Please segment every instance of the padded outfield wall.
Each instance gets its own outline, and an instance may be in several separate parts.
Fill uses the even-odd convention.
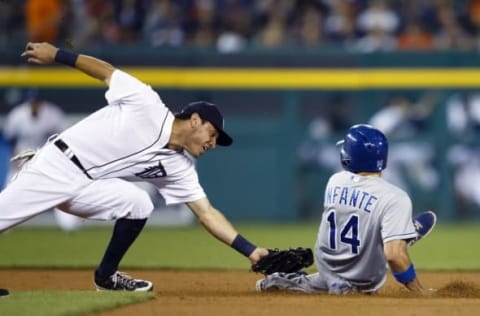
[[[414,186],[410,188],[415,210],[430,208],[436,209],[444,220],[476,218],[479,212],[473,207],[467,211],[458,209],[453,193],[451,171],[445,157],[446,151],[453,143],[445,128],[445,100],[453,93],[460,91],[476,91],[480,85],[480,70],[477,53],[444,53],[352,54],[336,51],[313,51],[301,54],[291,51],[251,51],[240,54],[223,55],[210,51],[155,51],[122,48],[105,51],[92,51],[86,52],[110,61],[119,67],[131,72],[154,87],[167,105],[176,111],[188,102],[199,99],[209,100],[220,105],[225,112],[226,126],[235,139],[235,146],[227,149],[221,148],[201,158],[198,162],[201,181],[213,203],[233,220],[270,220],[286,221],[319,216],[324,185],[329,171],[313,166],[308,169],[307,177],[301,175],[297,152],[300,144],[306,138],[308,125],[314,117],[330,115],[338,107],[345,109],[340,118],[344,124],[365,122],[394,94],[404,94],[414,99],[427,92],[435,92],[439,97],[439,105],[429,120],[427,130],[414,140],[424,140],[434,144],[436,151],[435,167],[440,171],[441,180],[434,192],[426,192]],[[39,87],[42,96],[61,105],[70,114],[77,116],[93,111],[104,104],[104,87],[79,72],[61,67],[26,67],[24,62],[12,48],[0,55],[0,96],[34,86]],[[10,109],[2,97],[1,116]],[[328,136],[333,143],[339,136],[341,129]],[[310,208],[304,211],[300,204],[307,198]],[[464,142],[476,142],[475,135],[470,135]]]

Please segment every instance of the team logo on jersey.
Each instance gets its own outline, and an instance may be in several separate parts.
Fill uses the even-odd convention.
[[[160,161],[158,161],[158,165],[145,168],[144,171],[135,174],[135,176],[145,179],[147,179],[158,178],[167,176],[166,170],[164,168]]]

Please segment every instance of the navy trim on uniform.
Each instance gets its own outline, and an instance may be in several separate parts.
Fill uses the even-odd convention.
[[[80,161],[72,151],[70,155],[66,152],[69,150],[69,146],[61,139],[60,138],[54,141],[54,145],[72,161],[88,178],[92,179],[81,163]]]
[[[399,239],[407,239],[416,237],[416,232],[412,232],[410,233],[406,233],[402,234],[392,235],[387,236],[384,238],[382,239],[384,240],[393,238],[394,240]],[[413,237],[407,237],[410,235],[413,235]],[[397,237],[401,237],[403,238],[395,238]],[[406,237],[402,237],[404,236],[408,236]]]
[[[116,172],[122,171],[130,168],[137,165],[142,164],[149,162],[162,162],[172,158],[175,158],[173,157],[169,157],[173,155],[173,152],[172,154],[168,154],[168,156],[164,157],[161,158],[163,159],[154,160],[152,160],[160,155],[156,154],[152,154],[152,156],[150,159],[141,161],[142,162],[133,163],[120,169],[116,169],[102,175],[102,176],[106,176]],[[176,151],[175,155],[177,153]]]

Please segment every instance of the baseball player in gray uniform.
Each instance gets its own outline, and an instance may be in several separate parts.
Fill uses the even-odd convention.
[[[224,131],[222,114],[214,104],[201,101],[189,104],[179,113],[175,115],[166,107],[156,92],[149,86],[106,62],[90,56],[74,53],[57,48],[48,43],[28,43],[22,55],[32,64],[50,64],[55,62],[71,66],[108,85],[106,96],[108,104],[53,138],[36,153],[23,167],[16,178],[0,194],[0,233],[36,215],[56,206],[64,211],[81,217],[100,220],[116,220],[111,238],[104,255],[94,275],[94,282],[98,290],[150,291],[153,286],[150,281],[135,279],[118,270],[121,259],[142,230],[153,209],[152,203],[147,193],[136,186],[130,181],[148,181],[155,185],[168,204],[185,202],[198,218],[201,224],[215,237],[244,255],[254,263],[269,252],[265,248],[258,248],[239,234],[221,212],[212,206],[199,182],[193,159],[218,146],[230,146],[233,139]]]
[[[345,170],[332,175],[327,184],[324,197],[324,209],[315,246],[315,256],[318,272],[308,275],[301,273],[274,273],[256,282],[257,291],[282,290],[301,291],[311,293],[322,292],[340,294],[357,291],[365,293],[377,292],[386,281],[387,263],[397,281],[403,284],[411,291],[422,291],[423,287],[416,276],[415,268],[408,254],[408,247],[431,231],[436,223],[436,215],[430,211],[423,213],[412,221],[412,202],[405,192],[381,178],[381,172],[387,166],[388,141],[382,132],[368,125],[355,125],[349,129],[344,139],[338,142],[342,166]]]

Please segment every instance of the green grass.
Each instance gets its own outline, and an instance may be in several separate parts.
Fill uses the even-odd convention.
[[[13,292],[7,296],[0,297],[0,315],[4,316],[15,315],[28,315],[45,316],[68,315],[84,315],[115,308],[125,305],[145,301],[154,297],[154,293],[105,292],[83,291],[23,291],[18,292]]]
[[[220,243],[199,226],[179,228],[161,228],[147,227],[125,257],[122,264],[122,268],[172,268],[195,269],[248,269],[248,261],[230,248]],[[97,265],[111,235],[111,228],[90,228],[67,234],[57,229],[28,229],[20,228],[0,236],[0,267],[42,267],[91,268]],[[411,250],[411,255],[417,269],[434,270],[480,270],[480,254],[477,250],[476,242],[480,237],[480,225],[460,225],[438,225],[431,235],[415,245]],[[317,232],[317,222],[306,224],[283,224],[279,225],[237,224],[238,230],[251,241],[261,246],[282,248],[298,246],[313,247]]]
[[[423,269],[434,270],[480,270],[480,254],[477,243],[480,238],[480,225],[476,224],[465,224],[463,225],[452,225],[436,227],[434,231],[428,236],[413,246],[411,250],[411,255],[416,266]]]

